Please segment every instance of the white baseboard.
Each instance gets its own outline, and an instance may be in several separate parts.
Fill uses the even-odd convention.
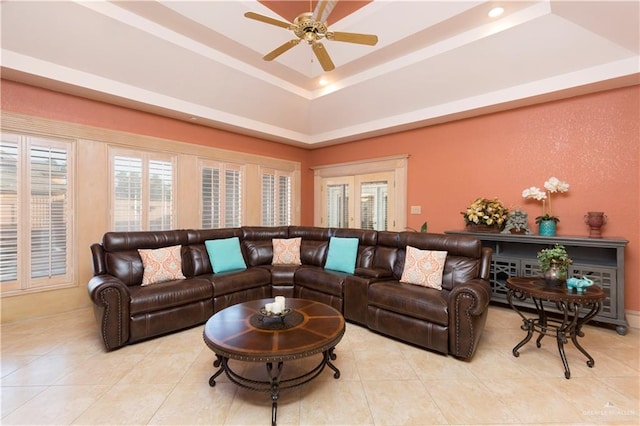
[[[628,324],[629,322],[629,327],[633,328],[640,329],[640,312],[636,311],[634,311],[626,310],[625,313]]]

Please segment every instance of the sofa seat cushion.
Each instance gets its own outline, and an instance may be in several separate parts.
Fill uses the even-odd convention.
[[[129,287],[131,297],[130,306],[130,314],[133,316],[139,314],[148,313],[184,305],[202,300],[211,299],[213,296],[213,287],[207,279],[193,278],[174,280],[159,283],[149,286],[133,286]]]
[[[368,291],[368,304],[390,311],[431,322],[445,326],[448,325],[448,303],[447,298],[448,292],[410,284],[401,283],[398,281],[383,281],[370,284]]]
[[[295,285],[318,291],[318,292],[333,295],[342,298],[343,296],[343,285],[346,278],[349,274],[330,270],[326,270],[319,267],[305,267],[303,266],[295,272],[294,279]]]
[[[240,292],[246,290],[271,284],[271,274],[267,269],[260,267],[254,267],[244,270],[208,275],[207,277],[212,283],[214,296],[216,297],[231,293]]]

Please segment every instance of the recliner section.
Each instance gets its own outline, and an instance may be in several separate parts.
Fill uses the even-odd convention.
[[[94,274],[88,287],[103,341],[107,350],[204,323],[215,312],[237,303],[279,295],[311,299],[325,303],[343,312],[345,319],[397,339],[431,350],[452,355],[461,359],[470,359],[474,354],[487,317],[490,292],[488,280],[491,250],[482,248],[480,241],[469,237],[453,235],[294,226],[138,232],[110,232],[104,235],[102,243],[91,246]],[[438,290],[399,282],[404,267],[405,253],[407,245],[424,250],[444,250],[448,252],[443,277],[443,290]],[[142,286],[143,266],[137,249],[154,249],[181,244],[183,279]],[[205,240],[239,237],[247,269],[214,274],[205,247]],[[355,273],[351,274],[324,269],[331,236],[357,238],[359,242]],[[301,237],[301,265],[273,265],[273,238],[292,238]]]

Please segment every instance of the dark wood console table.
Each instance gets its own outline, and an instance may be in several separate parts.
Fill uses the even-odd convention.
[[[621,238],[603,238],[599,239],[575,236],[558,236],[552,237],[533,235],[490,233],[476,233],[461,231],[446,231],[447,234],[469,235],[481,240],[483,247],[492,248],[493,252],[491,264],[490,281],[492,289],[492,302],[507,304],[507,278],[512,277],[541,277],[536,255],[539,250],[558,244],[564,245],[574,262],[569,269],[569,277],[587,277],[603,290],[605,297],[600,311],[593,320],[606,324],[616,325],[616,331],[622,335],[626,334],[628,326],[625,316],[624,306],[625,280],[625,248],[628,241]],[[517,304],[534,308],[532,301],[513,301]]]
[[[519,357],[519,349],[528,342],[536,331],[539,335],[536,341],[536,346],[540,349],[543,336],[551,335],[556,338],[559,352],[564,368],[565,378],[570,379],[570,371],[563,346],[570,339],[579,351],[587,357],[587,366],[591,368],[595,364],[594,360],[584,348],[578,343],[578,337],[583,337],[582,326],[595,317],[601,308],[605,295],[601,288],[595,285],[588,287],[583,291],[570,290],[564,285],[548,285],[545,280],[536,278],[513,277],[507,280],[508,291],[507,295],[508,303],[523,319],[522,329],[528,332],[525,338],[514,347],[512,352],[515,357]],[[537,317],[526,317],[514,302],[514,298],[518,300],[523,300],[530,298],[534,303],[537,313]],[[559,317],[551,317],[545,309],[544,301],[553,302],[560,313]]]

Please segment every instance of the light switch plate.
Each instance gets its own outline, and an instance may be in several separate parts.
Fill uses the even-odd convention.
[[[421,206],[419,205],[415,206],[411,206],[411,214],[421,214]]]

